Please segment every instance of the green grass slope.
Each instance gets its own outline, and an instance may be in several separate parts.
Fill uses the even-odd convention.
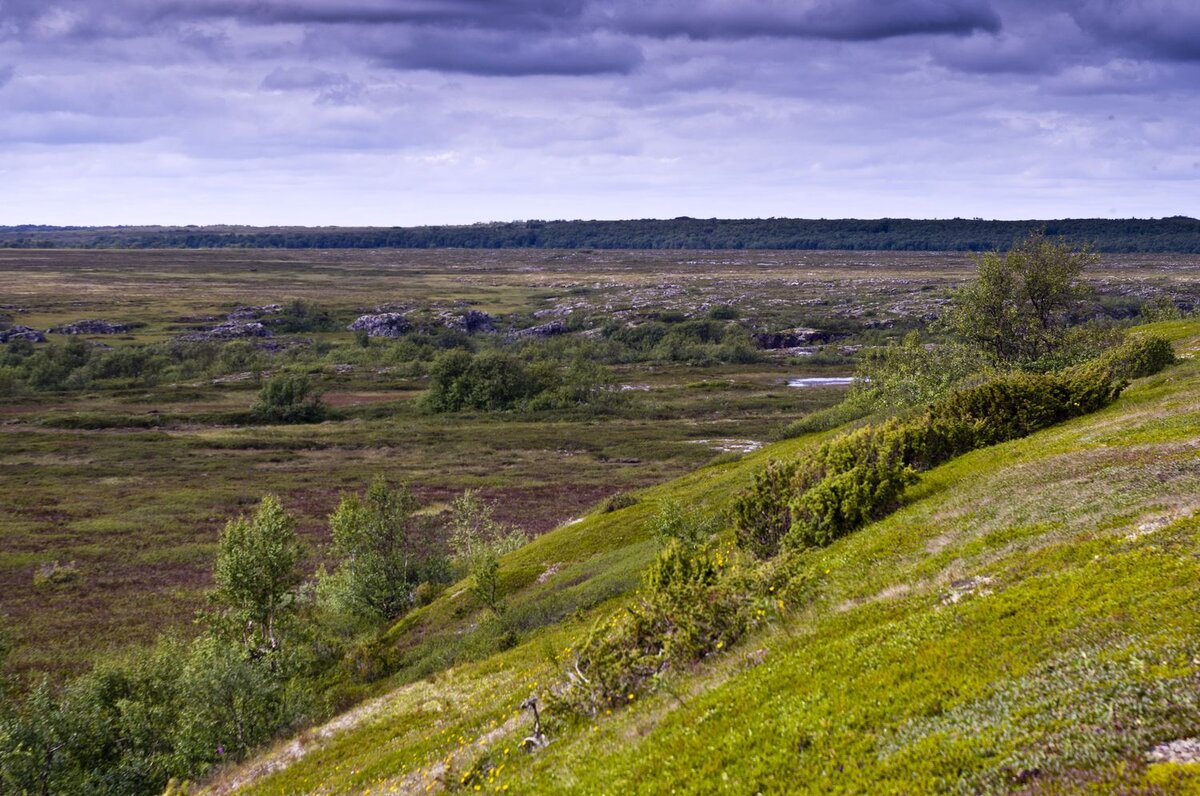
[[[595,721],[559,721],[549,726],[550,745],[531,754],[519,749],[533,722],[519,703],[563,674],[576,645],[596,618],[617,607],[655,551],[643,522],[663,498],[721,506],[767,458],[794,454],[818,441],[809,437],[778,444],[736,463],[709,468],[642,494],[638,505],[559,528],[508,558],[504,570],[511,606],[502,621],[485,619],[455,590],[394,628],[385,647],[401,670],[383,695],[209,783],[212,792],[293,793],[395,793],[451,790],[528,793],[651,793],[1200,792],[1200,764],[1152,762],[1146,754],[1159,743],[1200,735],[1200,351],[1200,322],[1176,322],[1155,327],[1175,340],[1182,363],[1132,385],[1112,407],[1020,440],[969,454],[923,475],[899,512],[805,559],[815,584],[812,603],[689,671],[672,674],[656,692]]]

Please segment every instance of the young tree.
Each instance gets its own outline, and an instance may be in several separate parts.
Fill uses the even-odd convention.
[[[213,596],[239,628],[242,645],[255,656],[280,650],[283,628],[296,610],[296,590],[301,581],[298,566],[302,551],[294,517],[286,513],[276,496],[266,496],[248,521],[244,515],[227,523],[220,537],[214,576],[217,586]]]
[[[1099,259],[1086,249],[1075,251],[1068,244],[1049,241],[1039,232],[1012,248],[1004,256],[994,251],[977,259],[978,273],[977,279],[956,292],[946,322],[949,329],[959,338],[983,350],[999,363],[1007,365],[1031,363],[1052,352],[1060,345],[1087,292],[1080,278],[1085,268]]]
[[[403,613],[411,604],[414,589],[421,578],[427,574],[429,560],[417,548],[415,511],[418,503],[406,486],[392,488],[384,477],[376,476],[364,496],[350,495],[344,497],[330,518],[334,550],[339,560],[338,569],[321,585],[334,604],[354,616],[377,620],[393,619]]]
[[[483,500],[475,490],[467,490],[452,503],[449,525],[452,559],[471,577],[470,592],[483,604],[498,614],[504,609],[499,589],[499,557],[525,544],[529,540],[521,530],[508,527],[493,518],[493,505]]]

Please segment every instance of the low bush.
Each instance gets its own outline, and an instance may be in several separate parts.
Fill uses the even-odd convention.
[[[706,512],[698,507],[684,507],[679,501],[671,500],[666,502],[652,518],[650,523],[654,536],[666,545],[674,541],[691,548],[699,547],[708,541],[710,537],[719,531],[724,524],[720,515]]]
[[[591,716],[631,702],[670,669],[701,659],[732,644],[748,630],[753,616],[754,592],[747,573],[733,565],[723,553],[706,550],[696,550],[674,540],[665,547],[643,577],[643,584],[633,605],[599,623],[580,648],[573,669],[547,699],[551,711]]]
[[[261,388],[257,400],[251,409],[252,414],[261,422],[276,423],[315,423],[324,420],[327,414],[327,408],[319,395],[305,376],[298,374],[284,374],[272,378]]]
[[[1018,438],[1076,416],[1095,411],[1115,401],[1130,379],[1152,374],[1175,360],[1169,343],[1159,338],[1138,336],[1082,364],[1054,374],[1015,372],[995,376],[982,383],[957,389],[916,417],[893,419],[848,432],[820,446],[813,454],[797,462],[768,464],[735,502],[736,534],[740,545],[761,557],[773,556],[784,545],[799,547],[822,546],[894,510],[918,472],[975,449]]]
[[[639,502],[639,498],[634,494],[627,492],[617,492],[607,498],[601,503],[600,510],[604,513],[611,513],[635,505]]]

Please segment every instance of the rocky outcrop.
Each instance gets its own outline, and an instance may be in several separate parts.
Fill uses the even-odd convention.
[[[234,321],[256,320],[267,315],[283,313],[283,306],[279,304],[270,304],[261,306],[240,306],[236,308],[227,315],[227,320]]]
[[[272,336],[272,332],[259,322],[248,322],[228,321],[211,329],[182,335],[179,339],[192,342],[221,341],[249,338],[262,338]]]
[[[570,329],[564,321],[556,320],[548,323],[535,326],[513,332],[512,336],[518,338],[524,338],[533,337],[544,338],[567,333]]]
[[[795,328],[774,332],[761,332],[752,334],[752,338],[758,348],[770,350],[792,348],[814,344],[828,342],[831,338],[830,332],[809,328]]]
[[[85,334],[89,335],[118,334],[126,333],[130,330],[130,326],[126,324],[113,323],[96,319],[88,319],[52,328],[50,332],[69,335],[78,335]]]
[[[404,314],[396,312],[386,312],[360,316],[346,328],[351,331],[364,331],[371,337],[396,338],[412,330],[412,324]]]
[[[494,320],[488,313],[476,310],[469,310],[457,315],[447,313],[442,316],[444,325],[449,328],[461,330],[469,334],[476,333],[496,333],[496,328]]]
[[[26,340],[39,343],[47,341],[45,333],[27,326],[17,325],[6,329],[0,330],[0,343],[5,343],[14,340]]]

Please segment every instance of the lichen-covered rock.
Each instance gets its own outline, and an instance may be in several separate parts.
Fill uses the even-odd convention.
[[[179,339],[192,342],[219,341],[249,338],[260,338],[272,336],[272,332],[259,322],[251,322],[243,323],[235,321],[228,321],[208,330],[183,335]]]
[[[231,321],[249,320],[258,319],[266,315],[283,313],[283,306],[279,304],[270,304],[261,306],[240,306],[236,308],[227,315],[227,319]]]
[[[753,334],[752,338],[758,348],[770,350],[792,348],[828,341],[831,336],[829,332],[808,328],[794,328],[775,332],[762,332]]]
[[[548,323],[535,326],[513,332],[513,336],[518,338],[529,337],[540,337],[544,338],[567,333],[570,329],[564,321],[556,320]]]
[[[470,333],[492,333],[496,332],[494,320],[488,313],[476,310],[469,310],[457,316],[451,316],[446,319],[446,326]]]
[[[121,334],[129,331],[130,327],[126,324],[114,323],[96,319],[86,319],[52,328],[50,332],[69,335],[92,334]]]
[[[5,343],[11,340],[26,340],[39,343],[47,341],[45,333],[27,326],[20,325],[16,325],[8,329],[0,330],[0,343]]]
[[[404,314],[396,312],[386,312],[360,316],[346,328],[351,331],[364,331],[371,337],[395,338],[403,335],[412,329],[412,324]]]

